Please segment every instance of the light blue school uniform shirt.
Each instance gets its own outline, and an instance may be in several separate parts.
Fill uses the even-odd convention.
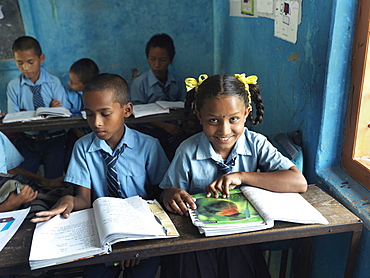
[[[0,133],[0,173],[8,173],[8,171],[17,167],[22,163],[24,159],[18,151],[6,136],[1,132]]]
[[[69,88],[64,89],[66,90],[67,108],[76,110],[77,111],[81,111],[83,106],[82,99],[82,91],[75,91]]]
[[[117,150],[125,144],[125,149],[116,162],[116,168],[121,190],[125,198],[138,195],[143,198],[152,198],[152,186],[160,183],[169,165],[169,162],[158,140],[150,136],[141,133],[125,126],[125,133],[115,150]],[[108,191],[106,177],[106,165],[100,151],[102,149],[112,155],[112,151],[105,141],[98,138],[95,133],[91,133],[78,140],[75,144],[67,172],[64,181],[88,188],[92,190],[92,201],[99,197],[108,196]]]
[[[222,162],[222,157],[215,152],[210,142],[205,135],[201,132],[184,141],[179,147],[163,180],[160,184],[160,188],[165,189],[172,187],[180,188],[192,194],[201,193],[205,192],[206,186],[221,176],[222,173],[215,161]],[[294,166],[294,163],[284,156],[268,141],[266,137],[258,133],[249,130],[245,128],[244,133],[237,141],[228,158],[227,161],[236,156],[235,164],[232,168],[231,172],[255,172],[258,170],[262,172],[270,172],[282,170],[286,170]]]
[[[55,99],[62,101],[62,106],[66,107],[67,102],[65,92],[65,90],[58,77],[50,74],[42,68],[40,68],[40,76],[35,84],[22,74],[21,74],[9,82],[7,88],[8,113],[18,112],[22,110],[35,110],[33,102],[33,94],[30,88],[36,85],[41,85],[41,92],[43,99],[45,107],[49,107],[52,100]]]
[[[159,100],[176,101],[185,101],[185,84],[183,80],[174,75],[172,71],[168,70],[167,73],[167,79],[166,84],[163,84],[154,74],[151,69],[150,70],[142,74],[135,79],[131,86],[130,95],[131,96],[130,101],[134,104],[142,104],[153,103]],[[167,95],[165,95],[164,90],[168,90]]]

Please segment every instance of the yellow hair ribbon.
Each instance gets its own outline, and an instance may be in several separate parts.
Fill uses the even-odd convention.
[[[193,89],[194,87],[197,91],[197,89],[202,83],[202,82],[208,78],[208,75],[204,74],[202,74],[198,77],[198,81],[194,78],[186,78],[185,81],[187,92]]]
[[[238,79],[238,80],[244,84],[245,88],[245,89],[248,93],[248,105],[251,109],[252,108],[251,101],[251,95],[249,89],[249,84],[257,84],[257,79],[259,78],[255,75],[247,76],[246,78],[245,73],[241,73],[243,74],[234,74],[234,77]]]

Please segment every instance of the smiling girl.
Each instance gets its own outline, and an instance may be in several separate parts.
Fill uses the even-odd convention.
[[[208,197],[213,196],[217,198],[221,193],[222,197],[228,197],[230,189],[243,185],[250,185],[277,192],[305,192],[307,188],[307,181],[297,167],[287,158],[282,155],[263,135],[249,130],[245,126],[247,119],[254,124],[260,123],[264,114],[262,102],[256,76],[245,77],[245,74],[236,74],[235,76],[225,75],[215,75],[208,78],[200,77],[199,82],[194,79],[187,80],[187,85],[195,89],[194,111],[204,131],[191,137],[182,143],[177,150],[174,158],[160,186],[164,191],[162,195],[163,203],[168,210],[183,215],[188,215],[188,207],[196,208],[192,194],[207,192]],[[181,273],[172,273],[178,269],[184,269],[182,264],[197,263],[198,267],[191,266],[194,270],[193,277],[202,277],[203,270],[212,277],[239,277],[239,273],[250,273],[250,277],[265,277],[259,271],[258,265],[263,264],[255,248],[249,246],[232,247],[195,252],[164,258],[162,262],[163,270],[170,277],[181,277]],[[252,101],[257,108],[256,119],[252,116]],[[231,257],[234,261],[233,268],[229,265]],[[208,265],[208,269],[203,269],[202,265]]]

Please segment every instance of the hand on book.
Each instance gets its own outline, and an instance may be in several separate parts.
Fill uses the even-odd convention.
[[[189,215],[188,209],[188,205],[191,209],[196,209],[195,200],[189,193],[184,190],[179,188],[172,187],[170,188],[165,190],[164,193],[163,203],[168,211],[182,215]]]
[[[206,186],[207,197],[211,197],[212,195],[215,199],[216,198],[220,197],[225,198],[229,197],[229,190],[234,188],[238,185],[242,184],[242,181],[240,176],[241,174],[240,172],[236,172],[230,174],[224,175],[219,178],[210,184]],[[219,194],[221,191],[221,197]]]
[[[61,214],[62,214],[64,218],[68,218],[70,214],[74,207],[74,197],[69,195],[68,195],[59,199],[59,201],[55,204],[51,210],[47,211],[41,211],[36,213],[34,218],[33,218],[29,221],[33,223],[43,222],[48,220],[56,215]]]

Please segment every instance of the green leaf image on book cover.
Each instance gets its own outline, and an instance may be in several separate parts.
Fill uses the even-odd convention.
[[[248,201],[241,192],[231,192],[231,193],[229,198],[199,198],[198,195],[196,200],[197,210],[197,216],[199,220],[206,224],[218,223],[219,224],[243,223],[252,222],[259,222],[263,221],[259,215]]]

